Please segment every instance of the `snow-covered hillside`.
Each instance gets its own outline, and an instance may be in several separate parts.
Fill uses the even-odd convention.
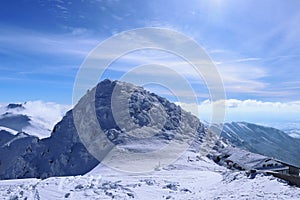
[[[124,173],[115,171],[101,164],[87,174],[82,176],[54,177],[42,180],[38,179],[27,179],[0,181],[0,196],[5,199],[51,200],[64,199],[72,199],[76,200],[87,199],[111,200],[112,199],[139,199],[143,200],[164,199],[173,199],[180,200],[193,199],[197,200],[218,199],[283,199],[296,200],[300,198],[300,189],[289,185],[271,176],[265,176],[259,173],[254,179],[250,179],[244,172],[234,172],[217,165],[205,157],[198,157],[197,153],[187,151],[181,158],[167,168],[157,170],[149,173],[137,174]]]
[[[280,130],[282,130],[290,136],[297,139],[300,139],[300,121],[296,121],[298,120],[296,118],[295,121],[285,122],[276,122],[270,123],[265,125],[268,126],[276,128]]]
[[[290,137],[289,135],[282,131],[271,127],[267,127],[259,125],[243,122],[233,122],[231,123],[225,123],[224,128],[222,133],[222,137],[228,139],[230,142],[239,147],[255,153],[261,154],[269,157],[273,157],[281,160],[295,165],[300,167],[300,156],[299,152],[300,140]]]
[[[53,128],[55,124],[61,120],[64,115],[71,107],[66,105],[62,105],[50,102],[34,101],[27,101],[29,102],[22,103],[0,104],[0,130],[4,130],[8,131],[13,134],[20,132],[25,132],[29,134],[40,138],[44,138],[49,137]]]

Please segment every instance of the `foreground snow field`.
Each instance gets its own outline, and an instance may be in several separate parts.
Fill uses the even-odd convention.
[[[0,181],[0,195],[1,199],[25,199],[30,200],[43,199],[81,199],[152,199],[229,199],[300,199],[300,189],[289,185],[271,176],[258,175],[253,179],[249,179],[244,172],[233,172],[217,165],[210,160],[205,158],[197,158],[195,153],[188,151],[179,159],[176,162],[164,169],[158,169],[150,173],[136,174],[115,171],[101,164],[84,176],[54,177],[42,180],[36,179],[29,179]]]

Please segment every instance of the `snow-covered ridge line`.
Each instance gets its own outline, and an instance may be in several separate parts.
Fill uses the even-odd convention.
[[[0,126],[0,131],[3,130],[8,132],[14,135],[15,135],[19,132],[17,131],[6,127]]]
[[[278,129],[245,122],[234,122],[230,123],[225,123],[223,128],[222,137],[227,139],[236,146],[247,150],[251,152],[261,154],[266,156],[275,158],[295,165],[300,167],[300,157],[299,153],[300,140],[291,137],[286,133]]]

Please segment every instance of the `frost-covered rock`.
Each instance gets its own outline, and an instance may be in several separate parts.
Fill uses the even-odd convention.
[[[93,90],[95,91],[95,100],[94,104],[96,113],[97,120],[105,136],[112,144],[117,145],[121,144],[126,151],[137,152],[142,152],[153,151],[167,143],[175,138],[179,142],[185,142],[188,137],[192,139],[188,145],[192,144],[194,135],[196,139],[193,144],[195,148],[199,147],[200,139],[205,137],[204,126],[199,122],[198,118],[184,111],[178,106],[159,96],[131,84],[116,81],[104,80],[97,85]],[[61,121],[54,126],[51,137],[42,139],[27,135],[22,138],[18,138],[11,140],[10,144],[0,148],[0,179],[6,179],[36,177],[39,178],[45,178],[55,176],[75,175],[84,174],[94,168],[100,162],[87,151],[78,134],[74,121],[74,110],[70,110],[65,115]],[[120,90],[121,94],[116,98],[124,98],[128,104],[128,113],[122,110],[118,110],[121,120],[116,122],[113,110],[111,98],[115,90]],[[85,101],[91,93],[88,91],[75,108],[87,105],[79,103]],[[12,105],[12,109],[19,108],[23,108],[17,105]],[[13,137],[5,133],[7,138]],[[82,116],[88,118],[91,116]]]

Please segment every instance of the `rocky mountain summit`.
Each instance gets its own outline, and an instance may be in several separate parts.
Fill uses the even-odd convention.
[[[80,99],[82,100],[73,108],[77,111],[90,105],[83,104],[89,99],[91,94],[95,94],[94,99],[94,108],[97,121],[102,129],[95,133],[94,138],[107,138],[112,148],[119,145],[123,151],[131,153],[146,153],[155,151],[168,145],[170,141],[180,144],[185,143],[186,147],[192,146],[199,151],[207,135],[203,124],[201,124],[198,118],[183,110],[178,106],[164,98],[131,84],[117,81],[104,80]],[[0,160],[0,175],[1,179],[26,178],[32,177],[43,178],[54,176],[79,175],[87,172],[94,168],[99,162],[83,144],[78,134],[77,128],[74,122],[74,110],[69,110],[60,122],[55,125],[50,137],[42,139],[21,132],[16,135],[11,135],[9,132],[1,130],[6,137],[1,137]],[[123,110],[118,110],[121,102],[128,102],[127,109]],[[119,91],[115,102],[111,102],[115,91]],[[81,115],[88,121],[94,116]],[[118,117],[114,116],[114,109],[117,109]],[[104,154],[108,152],[97,152]],[[102,145],[101,140],[98,144]]]

